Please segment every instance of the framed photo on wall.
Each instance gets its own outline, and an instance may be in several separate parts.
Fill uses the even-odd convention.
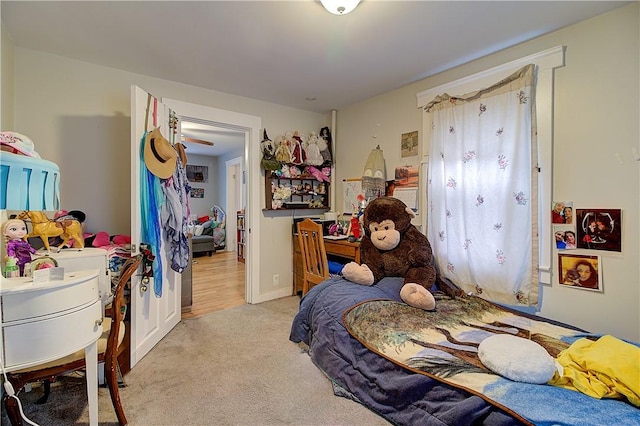
[[[603,291],[601,260],[600,256],[594,255],[558,254],[558,284],[565,286],[601,292]]]
[[[204,188],[191,188],[190,193],[190,197],[193,198],[204,198]]]
[[[208,166],[186,165],[186,172],[188,181],[192,182],[203,183],[208,183]]]
[[[576,216],[577,238],[578,248],[583,249],[600,250],[621,252],[621,209],[576,209]]]
[[[418,130],[412,132],[406,133],[401,134],[401,157],[409,157],[418,155]]]

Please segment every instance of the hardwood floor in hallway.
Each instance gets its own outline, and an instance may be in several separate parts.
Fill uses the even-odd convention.
[[[238,306],[245,303],[245,264],[237,261],[236,252],[218,251],[212,256],[201,255],[194,258],[192,268],[192,306],[182,308],[182,318],[185,319],[198,317],[205,314]]]

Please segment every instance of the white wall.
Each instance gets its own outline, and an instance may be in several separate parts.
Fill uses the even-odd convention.
[[[602,256],[604,293],[597,293],[554,285],[542,287],[542,299],[540,315],[573,324],[594,332],[607,333],[634,340],[640,340],[640,163],[632,158],[632,148],[640,151],[640,61],[639,6],[636,3],[453,69],[338,111],[337,116],[337,180],[361,175],[367,153],[379,143],[384,151],[388,177],[396,166],[418,161],[420,156],[404,160],[400,155],[400,137],[402,133],[422,129],[421,112],[416,106],[417,93],[558,45],[566,46],[566,66],[556,70],[555,77],[553,199],[574,201],[574,206],[598,208],[621,208],[623,213],[623,253],[594,252]],[[553,261],[554,279],[557,283],[557,265]],[[341,206],[342,196],[338,190],[336,204]]]
[[[30,137],[43,158],[55,162],[61,169],[62,208],[69,210],[78,209],[87,213],[87,227],[96,230],[104,230],[112,234],[130,232],[130,140],[130,86],[136,85],[160,98],[168,98],[261,117],[263,125],[272,138],[293,129],[309,131],[328,125],[325,115],[232,95],[86,63],[32,50],[15,47],[14,126],[2,129],[18,131]],[[292,285],[291,212],[284,212],[272,217],[261,216],[261,224],[259,294],[261,301],[288,294]],[[272,286],[273,274],[280,274],[279,287]],[[259,170],[248,170],[247,173],[264,173]],[[264,199],[264,185],[259,188]],[[252,147],[257,153],[260,147]]]
[[[11,38],[3,24],[0,28],[0,75],[0,92],[1,96],[0,109],[0,131],[13,127],[14,115],[13,105],[14,97],[14,47]]]

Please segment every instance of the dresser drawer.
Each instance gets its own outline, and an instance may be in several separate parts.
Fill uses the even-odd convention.
[[[94,303],[67,313],[45,319],[18,323],[11,325],[5,323],[2,328],[4,344],[4,361],[7,369],[17,369],[57,359],[84,348],[97,339],[102,333],[102,327],[99,322],[102,318],[102,306],[100,301],[96,298]]]
[[[90,304],[98,298],[98,287],[97,270],[91,273],[82,272],[67,274],[64,281],[56,282],[48,288],[20,291],[4,292],[2,296],[3,322],[6,326],[15,321],[28,321],[34,318],[39,318],[64,312],[76,307]]]

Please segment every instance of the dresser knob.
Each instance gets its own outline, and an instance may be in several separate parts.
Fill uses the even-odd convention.
[[[101,318],[95,321],[96,326],[102,326],[103,322],[103,319]]]

